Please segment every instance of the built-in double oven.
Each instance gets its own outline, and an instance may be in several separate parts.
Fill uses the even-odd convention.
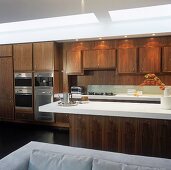
[[[32,81],[32,73],[16,73],[14,74],[15,80],[15,108],[18,109],[33,110],[33,98]]]

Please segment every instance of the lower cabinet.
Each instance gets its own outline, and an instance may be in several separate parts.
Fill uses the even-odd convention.
[[[71,146],[75,146],[79,147],[90,148],[90,125],[89,127],[90,123],[90,116],[74,115],[70,116],[69,115],[70,125],[70,142]]]
[[[148,156],[171,158],[171,121],[167,120],[142,119],[140,118],[130,118],[103,116],[74,115],[69,115],[70,125],[70,145],[72,146],[88,148],[117,152],[118,152]]]

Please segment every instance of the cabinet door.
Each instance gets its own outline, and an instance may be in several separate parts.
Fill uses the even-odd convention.
[[[140,48],[139,51],[139,60],[140,72],[145,73],[157,73],[161,71],[161,48],[159,47],[143,47],[145,48]]]
[[[121,125],[120,129],[121,133],[120,131],[121,138],[120,136],[121,142],[122,143],[118,144],[122,146],[119,146],[121,152],[126,153],[132,154],[136,154],[137,150],[137,145],[136,147],[137,141],[138,128],[137,120],[132,118],[121,118],[120,120]]]
[[[156,131],[155,127],[156,122],[155,120],[145,119],[139,119],[139,142],[138,140],[139,149],[138,147],[139,153],[137,154],[148,156],[148,155],[150,156],[155,155],[154,153],[155,149],[158,149],[156,148],[155,147],[155,141],[156,143],[155,139],[156,133],[155,135]]]
[[[70,129],[70,145],[73,146],[88,148],[89,148],[89,127],[90,129],[89,125],[89,121],[90,117],[89,116],[81,115],[69,115]]]
[[[97,69],[98,67],[98,50],[86,50],[88,51],[83,51],[83,68],[86,69]]]
[[[0,60],[0,117],[6,119],[13,119],[14,117],[14,105],[13,88],[13,68],[12,57],[1,57]]]
[[[98,56],[98,68],[101,69],[106,69],[115,68],[116,66],[116,53],[115,49],[111,49],[113,50],[97,50]]]
[[[54,69],[54,56],[55,44],[52,42],[45,42],[41,43],[34,43],[33,46],[33,55],[34,71],[50,71]]]
[[[0,57],[3,56],[12,56],[12,45],[0,45]]]
[[[30,43],[26,44],[18,44],[13,46],[13,50],[14,64],[14,71],[32,71],[32,44]]]
[[[103,134],[104,136],[104,119],[105,121],[104,117],[100,116],[96,117],[98,116],[91,116],[90,119],[90,133],[89,131],[90,135],[90,148],[101,150],[102,150],[103,146],[104,138]]]
[[[118,73],[136,73],[137,71],[137,49],[135,48],[124,48],[122,49],[118,49],[118,59],[117,57],[118,64],[117,62],[118,66],[117,67]]]
[[[162,54],[162,71],[165,72],[171,72],[171,47],[163,47]]]
[[[66,71],[67,74],[77,74],[75,75],[79,74],[82,74],[83,72],[83,67],[82,60],[81,51],[68,51],[67,54],[66,58],[67,62]]]
[[[117,152],[119,151],[118,147],[119,141],[120,143],[118,136],[119,138],[119,118],[115,117],[105,117],[104,133],[104,139],[103,150]]]
[[[155,154],[157,155],[156,156],[160,157],[169,158],[170,160],[171,156],[171,121],[169,120],[157,120],[157,130],[156,128],[157,139],[155,141],[157,145],[156,146],[156,150],[159,152]]]
[[[69,115],[68,114],[60,113],[55,113],[55,123],[58,127],[67,128],[69,127]]]

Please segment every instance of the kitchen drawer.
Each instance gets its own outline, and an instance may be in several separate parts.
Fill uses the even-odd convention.
[[[27,113],[16,113],[15,116],[16,120],[33,120],[33,114]]]

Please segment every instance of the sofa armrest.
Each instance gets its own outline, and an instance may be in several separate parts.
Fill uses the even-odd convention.
[[[0,161],[0,170],[28,170],[28,167],[30,158],[30,154],[32,150],[30,144],[28,144],[24,146],[13,152],[2,159]]]

